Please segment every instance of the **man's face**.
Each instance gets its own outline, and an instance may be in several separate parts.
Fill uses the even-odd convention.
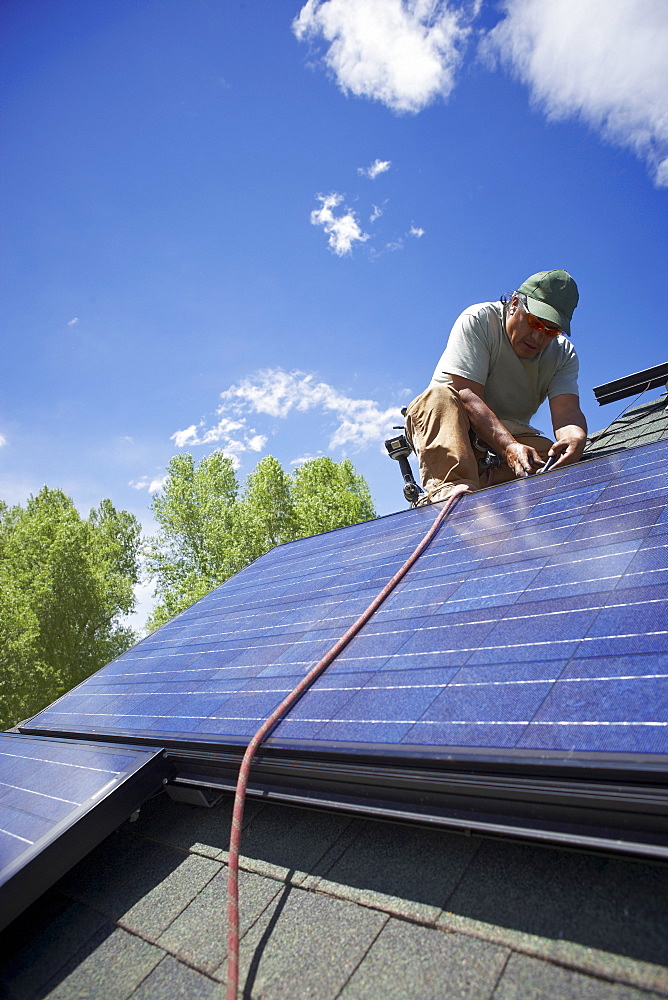
[[[536,357],[549,343],[552,337],[543,330],[535,330],[528,323],[526,313],[519,300],[513,297],[509,306],[506,323],[506,328],[508,336],[514,351],[518,357],[525,359]],[[555,330],[559,329],[554,324],[545,322],[545,326]]]

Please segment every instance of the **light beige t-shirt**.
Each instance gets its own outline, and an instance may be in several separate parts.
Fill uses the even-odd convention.
[[[579,395],[577,379],[579,364],[575,350],[567,337],[560,335],[550,341],[544,350],[534,358],[522,359],[517,356],[503,327],[503,306],[501,302],[489,302],[470,306],[458,318],[452,328],[446,347],[435,370],[430,384],[451,383],[453,374],[485,385],[485,401],[511,434],[542,433],[530,425],[529,421],[546,398],[551,398],[565,393]]]

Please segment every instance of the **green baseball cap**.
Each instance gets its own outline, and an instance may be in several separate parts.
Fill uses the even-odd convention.
[[[565,270],[550,270],[536,273],[523,282],[518,291],[527,297],[528,310],[539,318],[559,326],[560,330],[570,336],[570,322],[579,298],[578,288],[573,278]]]

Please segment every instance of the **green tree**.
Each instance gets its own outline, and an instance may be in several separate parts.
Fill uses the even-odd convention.
[[[361,475],[356,474],[352,463],[347,459],[338,464],[327,457],[321,457],[306,462],[295,471],[293,492],[298,529],[297,537],[303,537],[367,520],[376,516],[367,483]]]
[[[190,455],[184,454],[171,459],[164,489],[153,501],[152,509],[160,527],[160,533],[148,543],[146,551],[148,573],[157,582],[156,591],[159,601],[149,620],[149,628],[156,628],[277,544],[376,517],[367,484],[347,459],[338,464],[325,456],[307,461],[290,477],[273,456],[265,456],[248,476],[241,495],[231,461],[217,451],[196,465]]]
[[[240,535],[248,562],[252,561],[274,546],[298,538],[298,523],[292,491],[293,481],[274,457],[269,455],[260,461],[253,472],[248,475],[239,509],[241,531]]]
[[[149,541],[145,551],[147,572],[156,582],[156,594],[160,601],[149,619],[149,628],[156,628],[233,574],[244,565],[239,544],[238,484],[232,462],[218,451],[205,458],[196,466],[190,454],[175,455],[168,464],[167,479],[161,492],[154,498],[151,508],[160,527],[159,533]]]
[[[31,497],[25,508],[0,506],[0,727],[4,728],[40,709],[130,646],[137,639],[132,631],[117,620],[134,609],[134,585],[138,579],[139,524],[132,514],[118,510],[106,499],[83,520],[69,497],[60,491],[44,487],[36,497]]]

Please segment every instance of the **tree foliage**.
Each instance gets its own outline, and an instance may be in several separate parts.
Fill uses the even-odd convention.
[[[148,627],[156,627],[212,589],[219,581],[233,574],[239,567],[237,559],[237,537],[238,531],[236,509],[238,486],[232,463],[217,451],[196,465],[190,454],[175,455],[168,465],[166,481],[161,492],[153,499],[152,510],[161,530],[145,547],[146,564],[149,575],[157,581],[156,592],[161,601],[151,617]]]
[[[355,473],[352,463],[347,459],[336,465],[328,456],[309,461],[298,467],[294,475],[294,486],[293,491],[298,529],[297,537],[302,537],[360,522],[374,517],[375,513],[367,484],[363,477]]]
[[[169,464],[167,482],[151,506],[161,529],[146,548],[147,570],[155,582],[159,602],[149,621],[149,627],[156,628],[277,544],[373,518],[375,513],[366,480],[356,473],[349,459],[338,464],[326,457],[309,460],[289,476],[274,457],[266,456],[248,476],[243,491],[239,488],[231,461],[217,451],[197,464],[188,453],[174,457]]]
[[[132,514],[118,510],[106,499],[83,520],[69,497],[60,491],[44,487],[36,497],[31,497],[25,507],[0,504],[0,728],[4,728],[37,711],[130,646],[137,637],[117,619],[134,608],[134,585],[138,579],[139,524]]]

